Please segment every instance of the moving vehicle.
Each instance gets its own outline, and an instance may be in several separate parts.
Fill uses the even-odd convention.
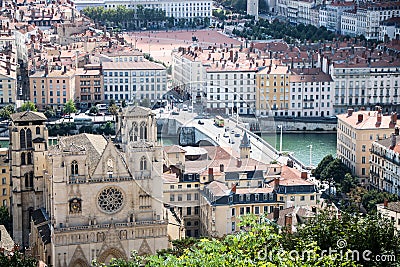
[[[214,124],[218,127],[224,127],[224,119],[220,116],[216,116],[214,120]]]

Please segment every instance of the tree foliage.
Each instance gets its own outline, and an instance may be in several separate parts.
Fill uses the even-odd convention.
[[[73,99],[71,99],[67,101],[63,109],[63,112],[66,114],[76,113],[77,109],[76,110],[75,104]]]
[[[334,160],[333,156],[331,154],[326,156],[321,160],[321,161],[316,168],[312,170],[312,174],[316,179],[320,179],[322,177],[320,177],[322,172],[327,166],[328,164]]]
[[[96,106],[92,106],[89,111],[90,114],[98,114],[99,112],[99,108]]]
[[[322,212],[303,226],[299,228],[297,233],[293,234],[285,234],[283,242],[288,249],[296,249],[305,242],[316,242],[316,246],[323,250],[329,251],[332,250],[342,250],[345,254],[348,250],[360,252],[360,257],[358,263],[364,266],[395,266],[396,262],[370,262],[362,258],[362,252],[369,250],[372,254],[368,256],[372,259],[377,255],[395,255],[397,260],[400,255],[400,240],[399,236],[395,231],[393,223],[389,220],[381,218],[379,215],[370,215],[364,216],[357,214],[352,214],[343,212],[339,215],[333,212]]]
[[[323,180],[327,180],[331,178],[338,184],[341,183],[347,173],[351,173],[351,171],[347,166],[342,163],[340,159],[336,158],[327,165],[321,173],[320,178]]]
[[[383,192],[375,190],[371,190],[369,191],[364,193],[361,198],[361,201],[364,207],[368,212],[372,213],[376,211],[376,205],[379,204],[384,203],[385,198],[386,199],[390,202],[399,200],[398,196],[396,194],[392,194],[387,192]]]
[[[37,111],[37,109],[34,103],[30,101],[26,102],[20,107],[20,109],[22,112],[25,111]]]
[[[0,266],[25,267],[36,267],[37,265],[37,261],[35,258],[26,256],[21,253],[16,249],[14,249],[14,251],[10,253],[8,253],[4,251],[0,251]]]
[[[243,229],[236,234],[226,236],[220,239],[212,238],[208,239],[204,238],[192,243],[190,247],[186,247],[186,242],[181,254],[161,254],[145,257],[139,257],[135,252],[132,261],[126,262],[118,259],[118,265],[113,265],[117,260],[114,260],[109,266],[164,266],[168,267],[183,266],[203,266],[207,267],[222,266],[329,266],[357,266],[354,262],[339,257],[335,254],[329,255],[321,255],[321,250],[316,244],[316,242],[306,242],[302,248],[306,248],[314,253],[314,257],[306,258],[298,257],[284,247],[282,243],[282,235],[277,227],[272,225],[263,218],[260,220],[254,215],[249,215],[242,218],[242,222],[237,226]],[[104,265],[94,265],[97,266],[106,266]]]
[[[67,122],[69,123],[65,123],[50,125],[48,125],[48,130],[49,136],[63,136],[67,135],[72,134],[72,131],[76,130],[76,124],[72,122]]]
[[[0,209],[0,225],[4,225],[6,227],[7,231],[11,232],[11,217],[9,213],[8,208],[4,206],[1,206]]]
[[[11,104],[10,104],[0,109],[0,117],[4,119],[10,119],[11,115],[11,114],[15,113],[15,106]]]

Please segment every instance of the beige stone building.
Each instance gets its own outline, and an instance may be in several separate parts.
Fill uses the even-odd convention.
[[[99,65],[85,65],[84,68],[77,68],[75,75],[75,98],[77,103],[80,103],[80,108],[89,108],[97,103],[101,103],[104,99],[103,80],[101,66]]]
[[[10,178],[9,158],[8,153],[9,149],[7,148],[0,148],[0,172],[1,170],[0,177],[1,181],[0,182],[0,205],[6,207],[10,208]]]
[[[136,250],[140,255],[151,254],[168,247],[167,227],[168,223],[162,200],[162,156],[161,145],[157,142],[155,117],[150,109],[130,106],[121,113],[117,130],[118,134],[116,143],[100,135],[83,134],[60,138],[56,145],[48,148],[44,145],[40,156],[34,154],[32,168],[44,176],[34,180],[31,204],[25,201],[14,204],[17,211],[19,206],[24,210],[29,210],[26,220],[29,225],[29,215],[32,219],[29,245],[32,255],[52,266],[90,266],[93,259],[103,262],[109,262],[111,258],[121,258],[128,259],[132,250]],[[12,131],[17,138],[22,125],[15,125],[23,114],[19,113],[13,116]],[[35,151],[47,142],[47,134],[35,142]],[[17,181],[23,179],[16,176],[18,172],[13,172],[13,178]],[[14,155],[20,153],[17,146],[13,151]],[[39,125],[44,128],[43,121],[37,120]],[[24,226],[23,231],[28,232],[29,226]],[[18,146],[18,139],[12,139],[17,141],[12,144]],[[19,219],[17,212],[13,219]],[[40,192],[40,197],[33,193]],[[17,160],[21,157],[13,156]],[[39,140],[44,142],[36,144]],[[19,165],[19,162],[11,164]],[[20,221],[18,225],[23,225]]]
[[[62,110],[63,106],[69,99],[74,99],[75,95],[75,70],[71,69],[69,70],[65,67],[61,70],[49,70],[46,66],[44,71],[37,71],[29,76],[30,94],[30,98],[33,103],[37,106],[39,110],[43,110],[46,106],[50,106],[55,110]]]
[[[386,201],[382,204],[378,204],[377,207],[377,212],[383,216],[384,217],[392,221],[397,231],[400,231],[400,202],[388,202]]]
[[[361,183],[367,184],[369,176],[370,166],[370,149],[373,141],[387,138],[394,132],[394,128],[399,125],[397,121],[397,114],[393,113],[390,115],[383,115],[381,107],[377,107],[377,111],[364,111],[354,112],[350,108],[346,114],[341,114],[337,116],[338,120],[337,133],[337,156],[345,165],[349,167],[354,175],[359,178]]]

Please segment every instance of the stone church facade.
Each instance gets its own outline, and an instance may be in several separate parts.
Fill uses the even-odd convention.
[[[157,141],[156,122],[154,114],[147,108],[131,106],[121,112],[118,119],[116,142],[102,135],[82,134],[59,138],[57,145],[47,148],[47,131],[42,120],[37,122],[45,134],[40,147],[45,146],[42,152],[36,142],[32,169],[43,174],[34,176],[34,188],[43,196],[27,208],[25,203],[21,203],[22,211],[27,210],[26,216],[31,216],[31,233],[28,232],[31,254],[43,260],[50,266],[75,267],[91,266],[92,260],[96,259],[101,262],[107,262],[112,258],[121,258],[128,259],[132,250],[137,250],[139,255],[152,254],[158,250],[168,247],[167,220],[162,201],[162,158],[161,147]],[[17,146],[18,140],[16,133],[11,146]],[[22,181],[17,171],[13,179]],[[23,232],[30,230],[23,228],[20,236],[28,235]],[[11,130],[15,128],[20,132],[20,126],[14,125]]]

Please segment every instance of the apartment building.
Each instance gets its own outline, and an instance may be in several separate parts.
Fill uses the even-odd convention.
[[[332,79],[334,80],[335,100],[334,104],[335,108],[335,114],[345,113],[348,108],[359,109],[363,107],[372,107],[376,105],[381,105],[385,113],[400,107],[399,89],[400,79],[399,71],[400,67],[400,60],[382,60],[378,59],[372,62],[368,59],[353,56],[354,61],[348,61],[342,60],[341,63],[333,63],[331,67]]]
[[[354,3],[352,2],[334,2],[330,4],[325,5],[320,9],[324,11],[323,15],[324,14],[322,21],[320,15],[320,21],[324,22],[319,26],[325,26],[327,29],[336,33],[340,33],[341,27],[341,16],[344,11],[354,9]]]
[[[4,207],[10,207],[10,200],[11,195],[10,188],[10,177],[11,179],[10,172],[8,151],[8,148],[0,148],[0,168],[1,172],[0,177],[1,181],[0,188],[0,205]]]
[[[309,68],[307,69],[292,69],[292,73],[289,77],[290,87],[290,102],[289,115],[299,117],[329,117],[334,115],[333,102],[333,81],[330,75],[323,72],[318,68]]]
[[[380,215],[389,220],[392,221],[397,231],[400,231],[400,202],[388,202],[386,199],[383,204],[378,204],[377,207],[377,211]]]
[[[76,93],[75,98],[77,103],[79,103],[81,108],[89,108],[97,103],[104,101],[104,90],[103,81],[102,70],[100,65],[85,65],[84,68],[77,68],[75,75],[75,85]]]
[[[353,109],[348,109],[347,113],[343,114],[337,115],[338,120],[337,131],[337,156],[344,164],[350,168],[354,176],[358,177],[361,183],[367,185],[370,175],[370,162],[369,160],[371,155],[370,150],[373,141],[388,138],[393,132],[395,127],[399,125],[397,121],[397,114],[393,113],[390,115],[383,115],[381,107],[377,107],[375,111],[362,111],[354,112]]]
[[[17,99],[17,66],[15,62],[11,62],[12,59],[4,55],[0,60],[0,106],[10,104],[16,103]]]
[[[40,70],[35,72],[29,76],[30,96],[31,101],[41,110],[48,106],[56,110],[62,111],[63,106],[69,99],[75,99],[75,70],[65,68],[64,66],[62,70],[52,70],[45,66],[44,70]]]
[[[247,15],[254,16],[256,21],[257,19],[258,21],[258,12],[259,8],[258,5],[258,0],[247,0]]]
[[[102,64],[104,81],[104,100],[107,102],[111,100],[121,101],[124,99],[130,102],[143,102],[148,101],[148,104],[155,103],[156,99],[161,99],[163,95],[167,92],[167,85],[166,70],[164,66],[149,61],[137,62],[127,62],[105,62]]]
[[[289,116],[290,98],[290,87],[289,82],[290,78],[289,67],[287,66],[269,65],[271,66],[266,67],[260,71],[256,75],[256,116],[274,115],[275,116]]]
[[[380,24],[379,35],[379,41],[381,41],[385,42],[391,40],[399,40],[400,38],[400,17],[394,17],[384,21]]]
[[[96,0],[92,1],[84,0],[74,0],[73,2],[76,9],[81,10],[87,7],[96,6],[102,6],[106,8],[114,8],[120,5],[124,6],[128,8],[137,8],[140,4],[143,8],[156,9],[160,9],[164,11],[167,17],[172,17],[176,19],[180,19],[184,18],[193,20],[195,18],[210,18],[212,15],[212,1],[208,0],[197,0],[185,1],[181,0],[165,1],[167,0],[157,1],[153,0],[151,1],[137,0],[133,1],[119,0]]]
[[[297,169],[286,166],[282,166],[280,177],[274,179],[273,185],[276,193],[277,201],[284,204],[284,208],[294,207],[311,206],[315,206],[319,201],[319,196],[315,184],[307,180],[308,176],[307,172],[301,172]]]
[[[394,131],[390,137],[381,140],[377,140],[373,142],[370,150],[371,154],[370,159],[370,186],[378,190],[383,190],[390,193],[400,195],[400,146],[399,129],[395,127]]]

